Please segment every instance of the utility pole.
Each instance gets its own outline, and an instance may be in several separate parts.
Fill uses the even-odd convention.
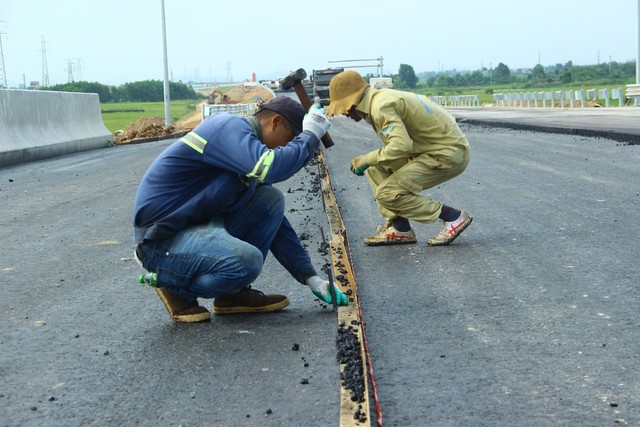
[[[162,18],[162,27],[163,47],[164,69],[164,102],[165,124],[166,128],[171,124],[170,105],[170,95],[169,86],[168,65],[167,50],[166,35],[165,12],[165,4],[164,0],[161,0]]]
[[[492,62],[490,62],[489,72],[490,82],[490,86],[494,85],[493,84],[492,75]]]
[[[636,85],[640,85],[640,0],[638,0],[637,5],[637,11],[638,15],[637,28],[638,37],[637,44],[636,69]],[[635,105],[640,107],[640,97],[635,97]]]
[[[5,33],[0,31],[0,88],[8,88],[8,84],[6,74],[3,51],[2,42],[2,34],[6,34]],[[6,21],[0,21],[0,23],[4,23]]]
[[[636,69],[636,84],[640,84],[640,0],[638,0],[637,9],[638,16],[637,27],[637,44]],[[636,98],[636,101],[638,101],[638,98]]]
[[[233,77],[231,71],[231,62],[227,61],[226,76],[226,81],[230,83],[233,82]]]
[[[42,64],[42,86],[47,87],[49,86],[49,79],[47,59],[46,52],[46,44],[45,37],[41,35],[41,42]]]

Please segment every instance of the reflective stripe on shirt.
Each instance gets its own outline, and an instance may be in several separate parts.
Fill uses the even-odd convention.
[[[207,142],[206,140],[198,135],[192,131],[179,140],[183,142],[201,154],[203,154],[203,151]]]
[[[273,150],[269,150],[264,153],[256,164],[252,172],[246,175],[249,179],[250,178],[256,177],[259,181],[264,182],[266,176],[273,161],[275,157]]]

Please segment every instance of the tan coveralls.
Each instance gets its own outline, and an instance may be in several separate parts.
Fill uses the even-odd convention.
[[[365,155],[366,162],[369,166],[366,172],[381,214],[389,221],[398,216],[424,223],[432,223],[439,219],[442,203],[420,195],[422,191],[449,180],[463,172],[469,162],[470,152],[469,142],[456,123],[454,118],[443,108],[433,103],[425,96],[413,93],[388,89],[377,90],[371,87],[355,109],[367,114],[366,119],[383,142],[384,146]]]

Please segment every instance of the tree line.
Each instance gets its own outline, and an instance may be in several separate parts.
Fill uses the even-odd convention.
[[[613,84],[621,82],[633,83],[635,75],[635,60],[623,63],[615,62],[604,63],[595,65],[574,65],[571,60],[566,63],[547,66],[536,64],[532,69],[525,69],[511,70],[505,63],[500,63],[493,69],[484,68],[470,72],[457,72],[423,73],[422,77],[428,87],[451,87],[486,86],[510,84],[517,84],[523,87],[548,86],[568,85],[574,83],[600,82],[604,84]]]
[[[579,66],[569,61],[564,64],[557,64],[545,67],[539,64],[530,69],[511,70],[507,65],[501,62],[496,67],[491,69],[483,68],[479,70],[462,72],[453,71],[437,72],[425,72],[417,75],[411,65],[401,64],[397,73],[386,77],[393,77],[394,87],[400,89],[413,89],[419,86],[424,87],[444,88],[461,87],[478,87],[509,84],[517,84],[523,88],[530,87],[566,85],[573,83],[584,83],[618,84],[622,82],[634,83],[636,63],[632,61],[622,63],[616,62]],[[369,79],[376,76],[372,74],[366,74],[365,79]]]
[[[501,62],[493,69],[483,68],[479,70],[464,72],[451,71],[443,72],[427,72],[417,75],[411,65],[401,63],[397,74],[386,75],[393,78],[394,86],[399,89],[413,89],[418,86],[439,88],[488,86],[510,84],[517,84],[522,87],[551,86],[585,82],[591,83],[616,84],[623,82],[633,83],[634,79],[636,63],[632,61],[622,63],[616,62],[579,66],[569,61],[564,64],[556,64],[552,66],[543,66],[537,63],[532,69],[520,69],[512,71],[507,65]],[[46,90],[91,93],[98,93],[101,103],[114,102],[158,102],[164,99],[163,81],[157,80],[147,80],[123,84],[119,86],[110,86],[94,82],[79,81],[40,88]],[[169,82],[170,96],[172,100],[197,99],[203,97],[197,94],[191,86],[180,82]],[[372,77],[376,77],[372,73],[364,76],[367,81]]]
[[[164,89],[163,82],[159,80],[148,80],[144,81],[132,82],[117,86],[110,86],[95,82],[79,81],[39,88],[42,90],[88,93],[97,93],[101,103],[116,102],[158,102],[164,100]],[[175,100],[185,100],[202,98],[194,90],[191,86],[180,82],[169,82],[170,99]]]

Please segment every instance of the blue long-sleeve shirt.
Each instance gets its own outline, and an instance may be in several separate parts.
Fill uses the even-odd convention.
[[[319,144],[318,138],[309,131],[303,132],[285,146],[271,150],[262,143],[247,120],[231,114],[222,113],[211,116],[183,138],[176,141],[156,158],[142,179],[135,200],[133,217],[134,227],[134,243],[141,243],[145,240],[166,240],[185,228],[209,222],[214,217],[238,208],[249,201],[252,197],[256,186],[284,181],[296,173],[313,158]],[[297,235],[285,217],[270,249],[278,261],[300,282],[315,273],[306,250],[302,246]]]

